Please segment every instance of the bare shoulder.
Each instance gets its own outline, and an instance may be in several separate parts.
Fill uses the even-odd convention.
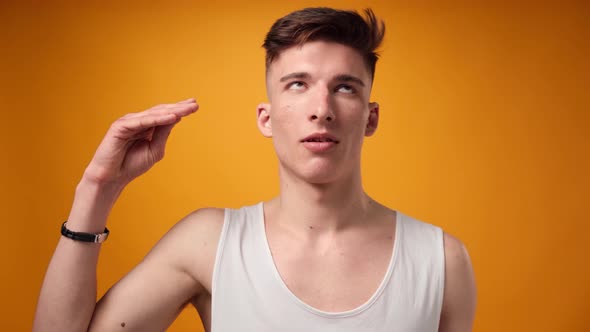
[[[467,249],[460,239],[444,231],[444,240],[445,256],[445,260],[447,264],[447,268],[449,267],[453,268],[455,264],[461,265],[470,264],[470,260]]]
[[[224,208],[202,208],[192,212],[175,224],[160,241],[165,247],[168,242],[172,248],[172,252],[178,260],[179,267],[187,272],[193,277],[209,292],[211,288],[211,280],[219,238],[222,230],[224,218]],[[158,245],[151,250],[157,250]]]
[[[169,231],[166,236],[170,235],[175,237],[178,236],[189,236],[185,231],[194,232],[196,231],[203,236],[212,232],[220,231],[223,224],[224,214],[224,208],[210,208],[200,208],[188,214],[174,225]]]
[[[445,274],[444,297],[439,332],[450,331],[471,331],[475,314],[476,298],[476,288],[474,275],[470,257],[466,247],[458,238],[445,232],[444,237],[445,263]]]

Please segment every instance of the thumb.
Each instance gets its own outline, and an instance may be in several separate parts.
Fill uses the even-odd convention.
[[[180,117],[177,121],[171,124],[157,127],[154,132],[150,144],[151,149],[154,151],[157,156],[163,157],[167,140],[174,126],[181,121]]]

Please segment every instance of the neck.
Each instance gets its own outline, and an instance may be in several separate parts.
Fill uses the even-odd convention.
[[[284,226],[293,229],[313,229],[319,231],[335,232],[364,221],[374,203],[365,193],[362,187],[360,171],[356,172],[335,182],[323,184],[310,184],[280,167],[280,194],[273,202],[276,219]]]

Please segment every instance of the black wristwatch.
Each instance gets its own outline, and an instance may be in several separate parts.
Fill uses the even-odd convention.
[[[105,227],[104,232],[95,234],[96,233],[75,232],[70,230],[66,228],[67,220],[62,224],[61,231],[62,235],[73,240],[85,242],[98,243],[102,243],[107,239],[109,234],[109,230]]]

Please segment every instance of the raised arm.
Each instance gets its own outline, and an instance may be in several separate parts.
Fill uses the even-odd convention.
[[[195,112],[199,108],[193,98],[174,104],[165,104],[156,106],[143,112],[128,114],[113,123],[98,148],[92,160],[87,167],[77,187],[71,211],[68,218],[67,227],[73,231],[93,233],[100,233],[104,230],[110,211],[121,192],[128,183],[151,168],[155,163],[163,158],[166,142],[171,130],[182,118]],[[75,241],[63,236],[59,241],[48,268],[39,298],[32,331],[87,331],[94,313],[96,301],[96,268],[101,244]],[[198,292],[198,284],[192,283],[192,293]],[[162,252],[172,249],[162,245]],[[154,254],[153,260],[158,259]]]

